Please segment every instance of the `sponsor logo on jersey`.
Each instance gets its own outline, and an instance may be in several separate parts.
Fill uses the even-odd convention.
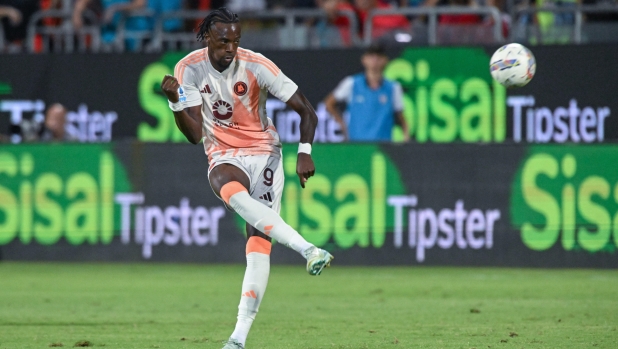
[[[222,100],[219,100],[213,104],[213,114],[216,118],[220,120],[224,120],[229,119],[232,115],[233,109],[231,104]]]
[[[208,94],[212,93],[210,88],[208,84],[206,84],[202,90],[199,91],[204,94]]]
[[[247,85],[243,82],[239,81],[234,86],[234,91],[236,95],[241,96],[245,95],[247,93],[248,89]]]
[[[265,201],[267,201],[272,202],[273,200],[271,195],[270,192],[268,192],[258,198]]]

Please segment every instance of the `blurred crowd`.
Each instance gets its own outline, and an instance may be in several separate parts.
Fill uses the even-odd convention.
[[[32,24],[39,26],[62,26],[77,30],[89,25],[100,25],[101,39],[104,43],[113,42],[123,13],[143,11],[144,17],[135,16],[122,23],[125,30],[153,30],[154,20],[162,14],[182,10],[207,10],[225,6],[238,13],[269,11],[283,11],[287,9],[321,9],[327,15],[321,18],[307,19],[303,23],[317,31],[322,40],[326,40],[328,33],[324,28],[337,33],[344,46],[352,44],[351,34],[363,38],[368,13],[376,9],[386,9],[455,6],[465,6],[473,8],[488,6],[496,7],[502,15],[503,36],[508,36],[513,14],[517,9],[539,7],[571,7],[581,4],[609,3],[616,7],[615,0],[0,0],[0,19],[2,23],[0,38],[0,47],[9,47],[3,51],[19,51],[27,37],[27,31],[33,15],[40,10],[58,10],[66,17],[35,19]],[[399,14],[376,15],[372,21],[372,36],[378,37],[386,33],[398,30],[409,32],[416,25],[428,23],[424,16],[407,16]],[[521,15],[517,21],[541,25],[572,25],[574,21],[574,13],[546,13]],[[438,17],[438,23],[443,26],[454,25],[460,26],[471,25],[494,24],[492,17],[475,14],[443,14]],[[195,21],[185,21],[176,18],[166,20],[163,24],[163,30],[168,32],[189,31],[195,26]],[[611,14],[591,14],[587,20],[616,20],[618,12]],[[357,34],[350,30],[350,19],[355,19]]]

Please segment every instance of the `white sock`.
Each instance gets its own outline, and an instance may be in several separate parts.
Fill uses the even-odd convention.
[[[293,249],[304,256],[303,252],[314,245],[306,241],[302,236],[286,223],[283,220],[275,211],[256,200],[251,197],[244,187],[236,182],[230,182],[221,188],[221,194],[224,200],[248,223],[265,234],[275,239],[279,242]]]
[[[257,237],[251,237],[247,244],[247,265],[243,281],[241,297],[236,326],[234,331],[230,337],[245,345],[249,331],[258,311],[266,289],[268,281],[270,268],[270,242],[264,239]]]

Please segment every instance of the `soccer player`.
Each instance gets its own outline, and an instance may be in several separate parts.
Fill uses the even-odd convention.
[[[206,48],[194,51],[178,62],[173,76],[165,75],[161,87],[167,97],[178,127],[192,144],[197,144],[202,138],[209,161],[208,178],[214,193],[245,220],[248,239],[246,250],[247,266],[243,282],[236,327],[223,349],[244,348],[245,341],[266,289],[270,267],[271,237],[307,258],[307,270],[310,275],[318,275],[329,265],[334,256],[308,242],[279,216],[284,180],[280,140],[272,121],[266,116],[265,103],[269,92],[295,110],[301,117],[300,129],[301,137],[298,152],[296,169],[302,188],[315,171],[311,153],[311,146],[318,119],[311,105],[295,84],[271,61],[260,54],[239,47],[241,32],[238,16],[225,8],[219,8],[211,13],[199,24],[197,38],[206,42]]]

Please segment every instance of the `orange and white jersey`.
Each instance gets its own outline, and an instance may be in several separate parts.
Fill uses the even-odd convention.
[[[278,134],[271,120],[266,115],[265,103],[269,92],[285,103],[297,91],[297,85],[281,72],[275,64],[262,55],[249,50],[238,48],[237,55],[228,68],[222,72],[216,71],[209,61],[207,48],[192,52],[177,63],[174,74],[181,86],[179,90],[180,100],[186,107],[202,105],[202,110],[204,145],[211,166],[220,159],[228,157],[270,154],[279,157],[281,146]]]

